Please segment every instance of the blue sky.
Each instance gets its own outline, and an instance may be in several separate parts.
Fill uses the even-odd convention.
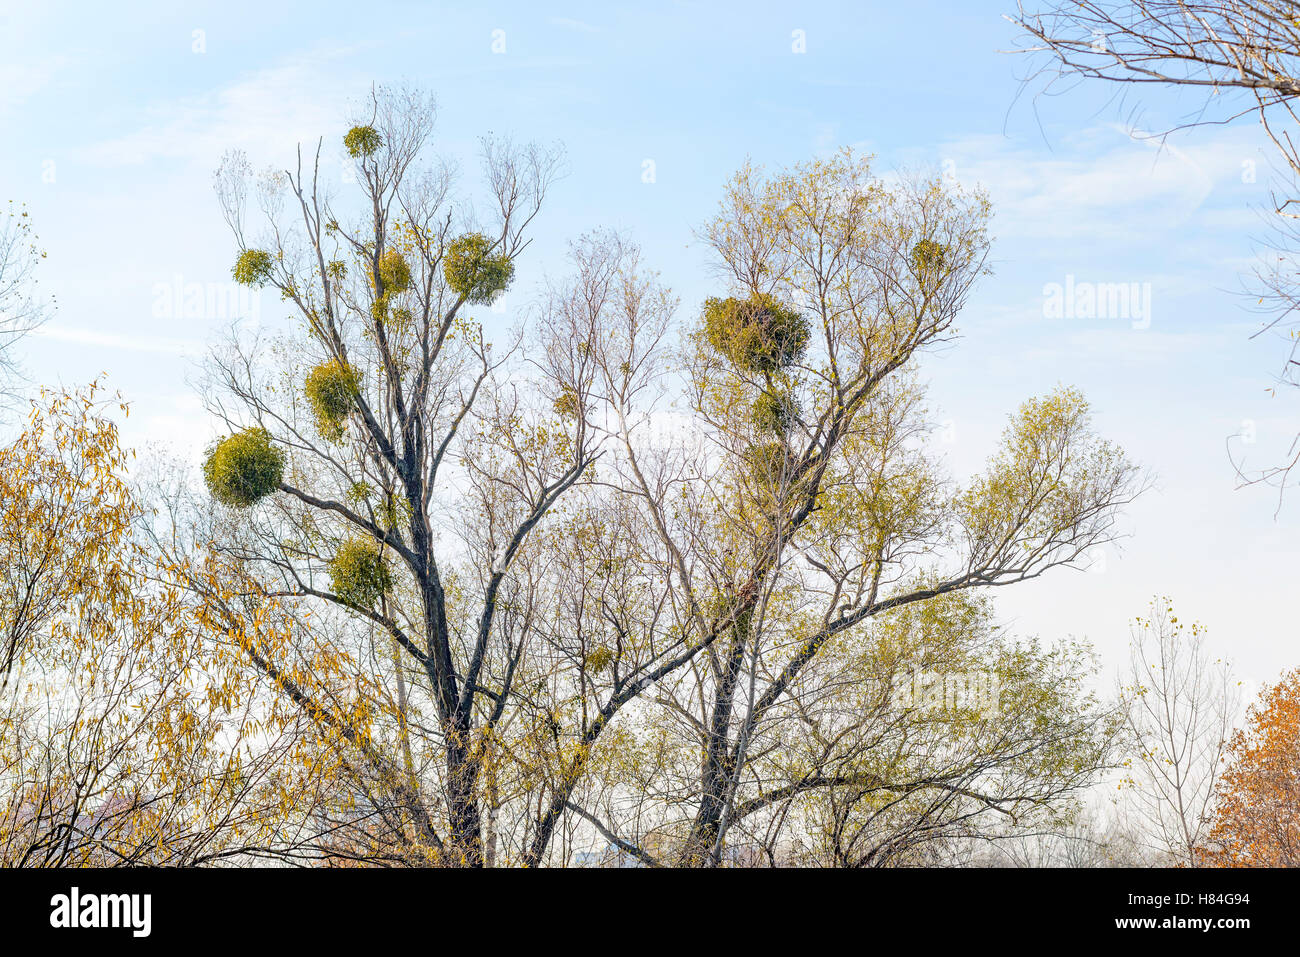
[[[1129,135],[1179,124],[1197,102],[1155,92],[1117,102],[1113,88],[1083,87],[1046,99],[1022,88],[1016,29],[1002,18],[1012,3],[543,3],[337,3],[84,5],[0,3],[0,197],[29,203],[48,252],[41,285],[58,297],[58,313],[22,356],[33,382],[79,384],[104,371],[134,405],[126,435],[133,444],[156,438],[193,457],[213,432],[189,384],[203,349],[229,320],[159,307],[165,287],[225,288],[234,251],[211,190],[211,173],[226,147],[243,148],[257,165],[291,163],[295,144],[325,136],[326,173],[335,177],[348,111],[376,83],[408,82],[434,90],[440,101],[438,147],[461,163],[471,188],[476,137],[488,131],[565,145],[568,174],[556,189],[507,305],[519,309],[547,271],[558,270],[566,241],[598,225],[625,229],[682,298],[685,317],[711,292],[706,258],[691,234],[715,206],[723,180],[747,158],[780,167],[850,144],[876,154],[880,172],[929,168],[990,191],[994,204],[995,267],[961,320],[963,339],[925,364],[946,455],[959,476],[978,467],[1016,404],[1061,382],[1080,386],[1095,404],[1097,426],[1155,474],[1158,488],[1128,512],[1125,548],[1106,552],[1091,573],[1062,572],[1000,594],[1000,608],[1019,629],[1050,639],[1086,635],[1113,665],[1125,652],[1128,622],[1156,592],[1173,596],[1182,616],[1206,622],[1214,649],[1233,658],[1251,685],[1300,663],[1299,627],[1288,601],[1297,555],[1300,497],[1283,505],[1266,489],[1236,490],[1224,439],[1248,426],[1257,440],[1242,450],[1263,465],[1280,457],[1299,423],[1290,394],[1268,395],[1282,356],[1277,341],[1248,338],[1260,322],[1239,290],[1267,224],[1260,212],[1275,181],[1268,144],[1254,121],[1190,131],[1160,144]],[[1045,287],[1073,283],[1134,283],[1151,296],[1148,317],[1045,317]],[[258,303],[260,323],[280,322],[280,305],[269,296]]]

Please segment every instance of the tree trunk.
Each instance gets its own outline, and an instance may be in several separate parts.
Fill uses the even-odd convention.
[[[444,862],[449,866],[483,867],[481,816],[477,794],[477,766],[467,750],[468,726],[456,728],[448,737],[446,748],[448,814],[450,833]]]
[[[701,803],[681,858],[681,865],[695,867],[708,866],[713,862],[712,853],[717,841],[729,783],[733,771],[729,743],[729,735],[734,706],[734,697],[749,637],[752,612],[746,611],[736,621],[733,640],[726,656],[715,692],[701,777]]]

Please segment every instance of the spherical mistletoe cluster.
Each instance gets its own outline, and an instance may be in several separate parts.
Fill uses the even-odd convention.
[[[360,380],[357,371],[349,364],[337,361],[331,361],[314,367],[306,378],[304,391],[312,410],[317,428],[322,436],[336,442],[342,435],[348,414],[356,407],[356,401],[360,391]]]
[[[797,360],[806,349],[810,336],[810,328],[806,319],[797,312],[782,305],[773,296],[755,293],[745,299],[729,298],[725,299],[709,298],[704,304],[704,329],[706,340],[713,349],[743,371],[768,374]]]
[[[936,273],[943,269],[947,249],[944,245],[929,239],[923,239],[916,243],[911,252],[912,263],[915,271],[921,275]]]
[[[366,125],[351,128],[344,137],[344,145],[350,155],[354,158],[370,157],[382,146],[382,137],[374,127]]]
[[[398,293],[403,292],[410,287],[412,275],[410,267],[399,251],[395,249],[388,249],[380,256],[378,266],[378,274],[385,288],[386,293],[391,292]]]
[[[566,386],[561,389],[560,393],[554,401],[553,406],[557,414],[566,419],[577,419],[581,410],[580,400],[577,391],[571,387]]]
[[[608,668],[615,658],[614,652],[608,647],[602,645],[597,647],[587,654],[585,661],[586,668],[592,672],[600,672]]]
[[[226,505],[245,509],[279,488],[285,463],[284,453],[271,445],[270,436],[266,429],[253,428],[228,436],[210,449],[203,468],[205,482],[214,499]]]
[[[357,538],[343,544],[332,559],[329,566],[332,588],[335,594],[350,604],[367,609],[374,607],[383,595],[391,591],[393,580],[391,571],[381,551],[379,544],[369,539]]]
[[[754,424],[760,432],[782,435],[789,431],[797,413],[797,407],[793,397],[785,393],[769,391],[763,391],[755,401],[752,410]]]
[[[778,440],[753,444],[745,450],[745,457],[750,467],[754,481],[760,488],[769,488],[783,481],[790,466],[789,452],[785,444]]]
[[[503,255],[491,255],[492,243],[485,235],[473,233],[456,238],[450,243],[444,258],[444,274],[449,285],[456,293],[464,295],[470,303],[488,303],[510,283],[515,268],[508,257]]]
[[[238,258],[232,270],[232,274],[235,281],[241,284],[251,286],[262,286],[271,278],[273,267],[273,257],[269,252],[258,249],[245,249]]]

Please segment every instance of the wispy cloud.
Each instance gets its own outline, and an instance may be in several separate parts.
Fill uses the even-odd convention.
[[[68,56],[54,55],[34,60],[7,59],[0,63],[0,117],[12,111],[49,84],[57,73],[66,68],[72,62]]]
[[[146,335],[116,334],[81,328],[50,325],[44,325],[33,333],[38,337],[90,348],[110,348],[134,352],[155,353],[182,356],[202,354],[205,348],[204,344],[197,340]]]
[[[258,155],[284,155],[299,143],[314,142],[323,132],[338,127],[347,97],[365,88],[365,81],[340,65],[348,50],[334,48],[294,57],[277,65],[249,74],[230,86],[208,93],[157,102],[142,110],[135,128],[117,137],[90,145],[82,153],[86,162],[108,166],[141,164],[158,159],[192,161],[210,165],[226,148],[255,148]]]
[[[1242,181],[1243,163],[1257,156],[1257,130],[1231,129],[1220,135],[1201,137],[1194,147],[1133,137],[1119,127],[1107,125],[1079,131],[1060,155],[1043,152],[995,135],[974,136],[948,142],[940,147],[940,164],[966,186],[978,184],[988,190],[997,211],[996,227],[1000,236],[1097,242],[1133,238],[1135,226],[1147,233],[1154,223],[1163,228],[1175,227],[1201,213],[1217,187]],[[1250,209],[1239,204],[1232,216],[1240,227],[1247,227],[1255,218]],[[1260,201],[1266,200],[1266,186],[1260,185]],[[1218,211],[1219,225],[1228,213]]]
[[[554,25],[567,29],[588,33],[596,33],[601,32],[601,28],[581,20],[564,17],[551,17],[549,22]]]

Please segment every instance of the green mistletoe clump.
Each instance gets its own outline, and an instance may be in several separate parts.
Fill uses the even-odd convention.
[[[398,293],[406,291],[411,285],[412,274],[409,265],[399,251],[395,249],[388,249],[380,256],[378,266],[378,276],[382,281],[386,293],[391,292]]]
[[[344,543],[329,563],[332,590],[338,597],[355,606],[367,609],[373,608],[385,594],[392,590],[393,578],[392,573],[378,543],[372,540],[359,538]]]
[[[513,277],[514,265],[506,255],[491,255],[493,244],[487,237],[479,233],[472,233],[454,239],[449,245],[444,258],[444,275],[450,287],[457,293],[465,296],[469,302],[480,304],[489,303],[506,288]]]
[[[232,270],[233,277],[237,283],[249,286],[262,286],[271,278],[273,266],[273,256],[268,252],[263,250],[250,248],[243,251],[238,258]]]
[[[709,345],[740,370],[753,373],[770,374],[800,358],[808,345],[810,334],[809,324],[802,315],[780,303],[771,295],[755,293],[746,298],[708,298],[704,305],[704,336]]]
[[[360,380],[357,371],[349,364],[338,361],[331,361],[314,367],[306,378],[304,390],[318,430],[323,437],[335,442],[342,437],[347,418],[355,407],[360,390]]]
[[[761,432],[777,435],[783,435],[788,432],[794,421],[797,411],[794,399],[786,393],[763,391],[753,403],[752,414],[755,426]]]
[[[938,274],[944,267],[947,249],[944,245],[929,239],[923,239],[915,244],[911,252],[912,265],[916,273],[923,275],[931,275]]]
[[[364,125],[351,128],[344,137],[344,144],[350,156],[354,158],[363,158],[372,156],[382,145],[382,138],[379,132],[372,126]]]
[[[229,436],[210,448],[203,467],[205,483],[214,498],[225,505],[238,508],[247,508],[279,488],[285,463],[285,454],[271,444],[270,434],[263,428],[251,428]]]

